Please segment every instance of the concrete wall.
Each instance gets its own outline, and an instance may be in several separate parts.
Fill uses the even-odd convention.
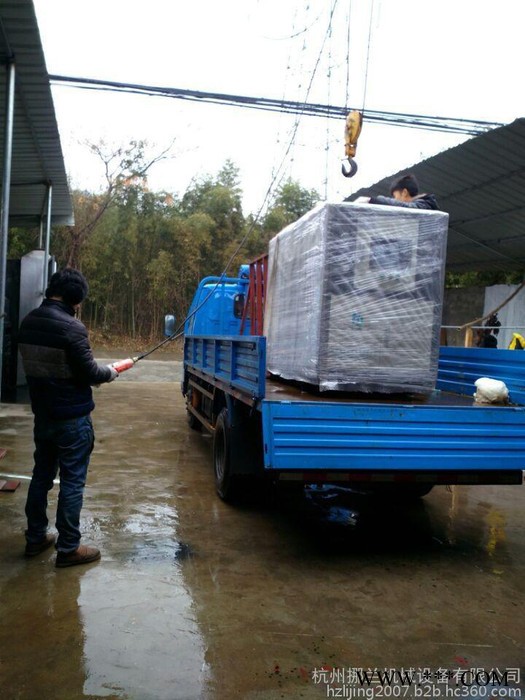
[[[518,285],[494,285],[489,287],[453,288],[445,289],[442,326],[460,326],[483,316],[490,312],[511,295]],[[525,288],[497,313],[502,327],[498,335],[498,348],[506,349],[511,341],[513,332],[518,332],[525,337]],[[451,346],[464,346],[464,331],[459,331],[447,329],[447,344]]]
[[[445,288],[442,326],[461,326],[482,316],[484,311],[485,291],[485,287],[472,287],[468,288]],[[451,346],[464,346],[464,331],[448,330],[446,331],[447,339],[447,344]]]

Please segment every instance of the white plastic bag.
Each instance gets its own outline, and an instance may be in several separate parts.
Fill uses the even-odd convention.
[[[502,403],[508,403],[509,394],[508,389],[504,382],[486,377],[482,377],[475,381],[476,392],[473,395],[476,402],[485,404]]]

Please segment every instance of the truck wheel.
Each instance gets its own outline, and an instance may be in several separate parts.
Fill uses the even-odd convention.
[[[231,440],[231,428],[228,410],[224,407],[219,414],[216,423],[213,444],[213,456],[215,477],[216,491],[220,498],[227,502],[235,500],[239,495],[239,477],[232,474],[232,464],[231,453],[232,449]]]

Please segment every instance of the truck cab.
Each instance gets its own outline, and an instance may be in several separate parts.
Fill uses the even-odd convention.
[[[248,290],[249,272],[249,265],[240,265],[237,278],[221,277],[205,277],[198,286],[190,307],[184,329],[185,335],[214,335],[233,336],[240,335],[244,308]],[[249,320],[246,326],[246,331],[249,332]]]

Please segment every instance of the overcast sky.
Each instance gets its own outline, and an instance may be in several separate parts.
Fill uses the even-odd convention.
[[[477,0],[253,0],[147,0],[34,0],[48,71],[53,74],[208,91],[363,107],[367,73],[365,109],[509,122],[525,114],[522,83],[525,0],[499,0],[497,6]],[[150,175],[150,188],[182,193],[194,177],[206,172],[215,174],[228,157],[241,169],[245,212],[257,210],[289,144],[296,117],[233,107],[184,102],[167,98],[103,93],[56,86],[53,95],[67,170],[75,187],[98,189],[102,175],[100,164],[80,143],[101,141],[122,146],[132,139],[146,139],[157,152],[175,140],[175,158],[155,166]],[[356,190],[466,139],[462,136],[365,123],[357,150],[358,174],[350,180],[341,177],[344,121],[302,116],[283,173],[320,192],[321,196],[336,201]]]

